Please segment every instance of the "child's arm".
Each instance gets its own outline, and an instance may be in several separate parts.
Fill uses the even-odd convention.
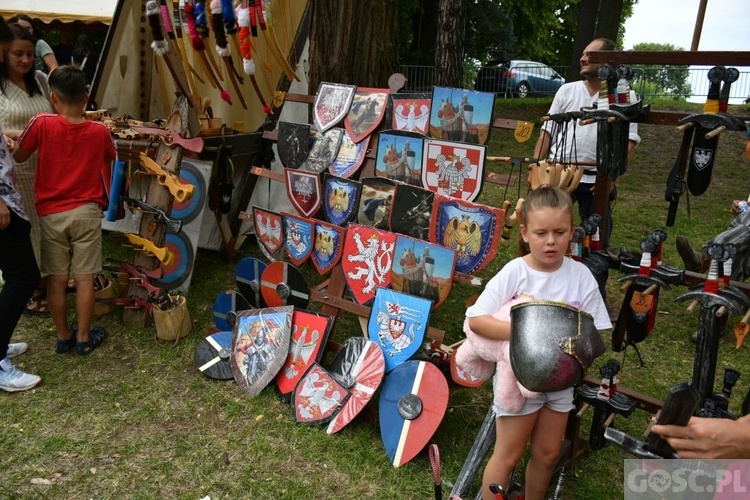
[[[32,152],[26,151],[17,143],[14,149],[13,153],[13,157],[16,162],[20,163],[24,162],[31,156]]]
[[[495,340],[510,340],[510,322],[502,321],[495,318],[489,315],[481,315],[479,316],[469,317],[469,328],[476,334],[482,337]]]

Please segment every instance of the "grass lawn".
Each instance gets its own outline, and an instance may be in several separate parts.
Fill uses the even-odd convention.
[[[193,365],[194,348],[212,326],[212,304],[218,292],[234,286],[234,264],[223,261],[216,253],[199,250],[188,301],[194,332],[176,345],[157,343],[154,329],[124,324],[118,311],[98,321],[111,333],[104,345],[88,357],[54,354],[55,332],[50,318],[24,316],[13,339],[30,342],[30,352],[15,360],[21,368],[42,376],[43,384],[30,392],[0,395],[0,450],[0,497],[7,498],[317,498],[432,498],[432,475],[426,452],[399,469],[391,466],[382,445],[377,424],[360,417],[337,435],[327,436],[324,428],[294,425],[288,405],[279,401],[271,389],[249,399],[234,381],[222,382],[205,378]],[[668,172],[674,162],[681,136],[669,126],[641,125],[642,143],[626,173],[618,182],[619,198],[615,206],[612,246],[637,250],[639,242],[652,230],[664,226],[668,208],[663,196]],[[660,293],[656,324],[651,336],[639,345],[646,367],[640,367],[633,350],[605,354],[589,372],[593,375],[611,357],[621,362],[620,385],[660,399],[669,387],[691,378],[695,346],[687,340],[697,325],[699,312],[687,313],[685,305],[674,300],[687,290],[680,287]],[[744,159],[745,133],[731,132],[722,134],[710,189],[699,197],[682,198],[675,228],[670,228],[664,251],[664,263],[683,267],[674,245],[676,235],[685,233],[696,248],[728,225],[730,201],[748,196],[748,162]],[[492,399],[490,383],[476,390],[451,386],[449,409],[433,440],[440,446],[445,497],[459,472]],[[614,498],[622,496],[623,459],[630,458],[613,446],[587,454],[567,478],[564,498]],[[511,131],[493,130],[489,156],[531,156],[541,116],[549,106],[549,100],[498,100],[494,116],[535,122],[533,139],[517,144]],[[446,345],[460,340],[466,299],[480,290],[456,283],[448,300],[433,313],[431,324],[446,331]],[[725,366],[743,371],[748,364],[750,345],[735,350],[733,334],[729,333],[721,341],[717,372],[717,389]],[[519,187],[485,186],[480,202],[499,205],[506,198],[513,202],[526,192],[525,182]],[[640,437],[649,416],[637,411],[628,419],[616,418],[614,426]],[[333,335],[338,342],[360,332],[356,317],[343,313]],[[492,264],[478,274],[487,280],[515,254],[515,245],[501,249]],[[730,410],[737,413],[750,385],[750,373],[743,373],[730,400]],[[622,300],[618,271],[611,271],[608,286],[608,306],[617,310]],[[105,255],[129,259],[129,252],[105,235]],[[261,257],[253,240],[247,240],[240,254]],[[320,280],[311,265],[304,266],[312,283]],[[508,173],[508,164],[493,164],[490,170]],[[653,103],[653,109],[667,109],[671,101]],[[747,106],[730,110],[747,116]],[[589,411],[583,426],[584,438],[588,433]]]

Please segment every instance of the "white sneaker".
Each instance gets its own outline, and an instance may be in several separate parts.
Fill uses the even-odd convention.
[[[6,356],[9,358],[20,355],[24,353],[28,350],[28,344],[25,342],[18,342],[16,343],[11,343],[8,345],[7,352]]]
[[[41,383],[41,378],[36,375],[26,373],[11,365],[9,370],[0,369],[0,389],[9,392],[15,392],[29,390]]]

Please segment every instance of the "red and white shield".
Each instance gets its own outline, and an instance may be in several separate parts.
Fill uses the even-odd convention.
[[[280,249],[283,243],[282,218],[280,214],[252,206],[253,218],[255,225],[256,235],[259,241],[268,253],[272,255]]]
[[[320,177],[317,173],[285,168],[286,184],[286,188],[289,199],[299,213],[305,217],[310,217],[315,215],[320,207],[322,190],[320,181]]]
[[[391,280],[391,271],[397,234],[351,223],[347,227],[341,264],[345,279],[355,301],[360,304],[365,304],[374,298],[378,287],[389,287]]]
[[[401,336],[404,332],[406,326],[406,322],[393,318],[389,319],[389,330],[393,339],[396,339]]]
[[[438,140],[424,140],[422,179],[423,187],[439,194],[469,201],[476,199],[482,188],[486,146]]]
[[[332,127],[344,118],[350,109],[356,88],[356,86],[325,82],[321,82],[317,92],[314,104],[313,111],[314,124],[318,131],[322,133]]]

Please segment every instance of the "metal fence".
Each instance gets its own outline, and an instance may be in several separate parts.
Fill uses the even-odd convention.
[[[652,98],[656,97],[679,98],[691,100],[700,100],[707,96],[710,83],[707,76],[710,66],[693,66],[689,68],[687,80],[690,92],[676,93],[659,89],[655,74],[660,73],[685,70],[682,68],[665,67],[659,69],[645,71],[641,69],[636,69],[633,85],[633,90],[642,98]],[[434,66],[401,65],[400,72],[406,76],[407,82],[403,90],[411,92],[430,92],[436,80]],[[750,68],[738,68],[740,72],[739,79],[732,84],[729,103],[734,104],[750,103]],[[498,96],[511,97],[513,93],[506,91],[509,89],[497,89]],[[552,66],[551,68],[564,76],[567,71],[567,67]],[[476,76],[474,76],[471,82],[466,83],[465,88],[474,88]]]

